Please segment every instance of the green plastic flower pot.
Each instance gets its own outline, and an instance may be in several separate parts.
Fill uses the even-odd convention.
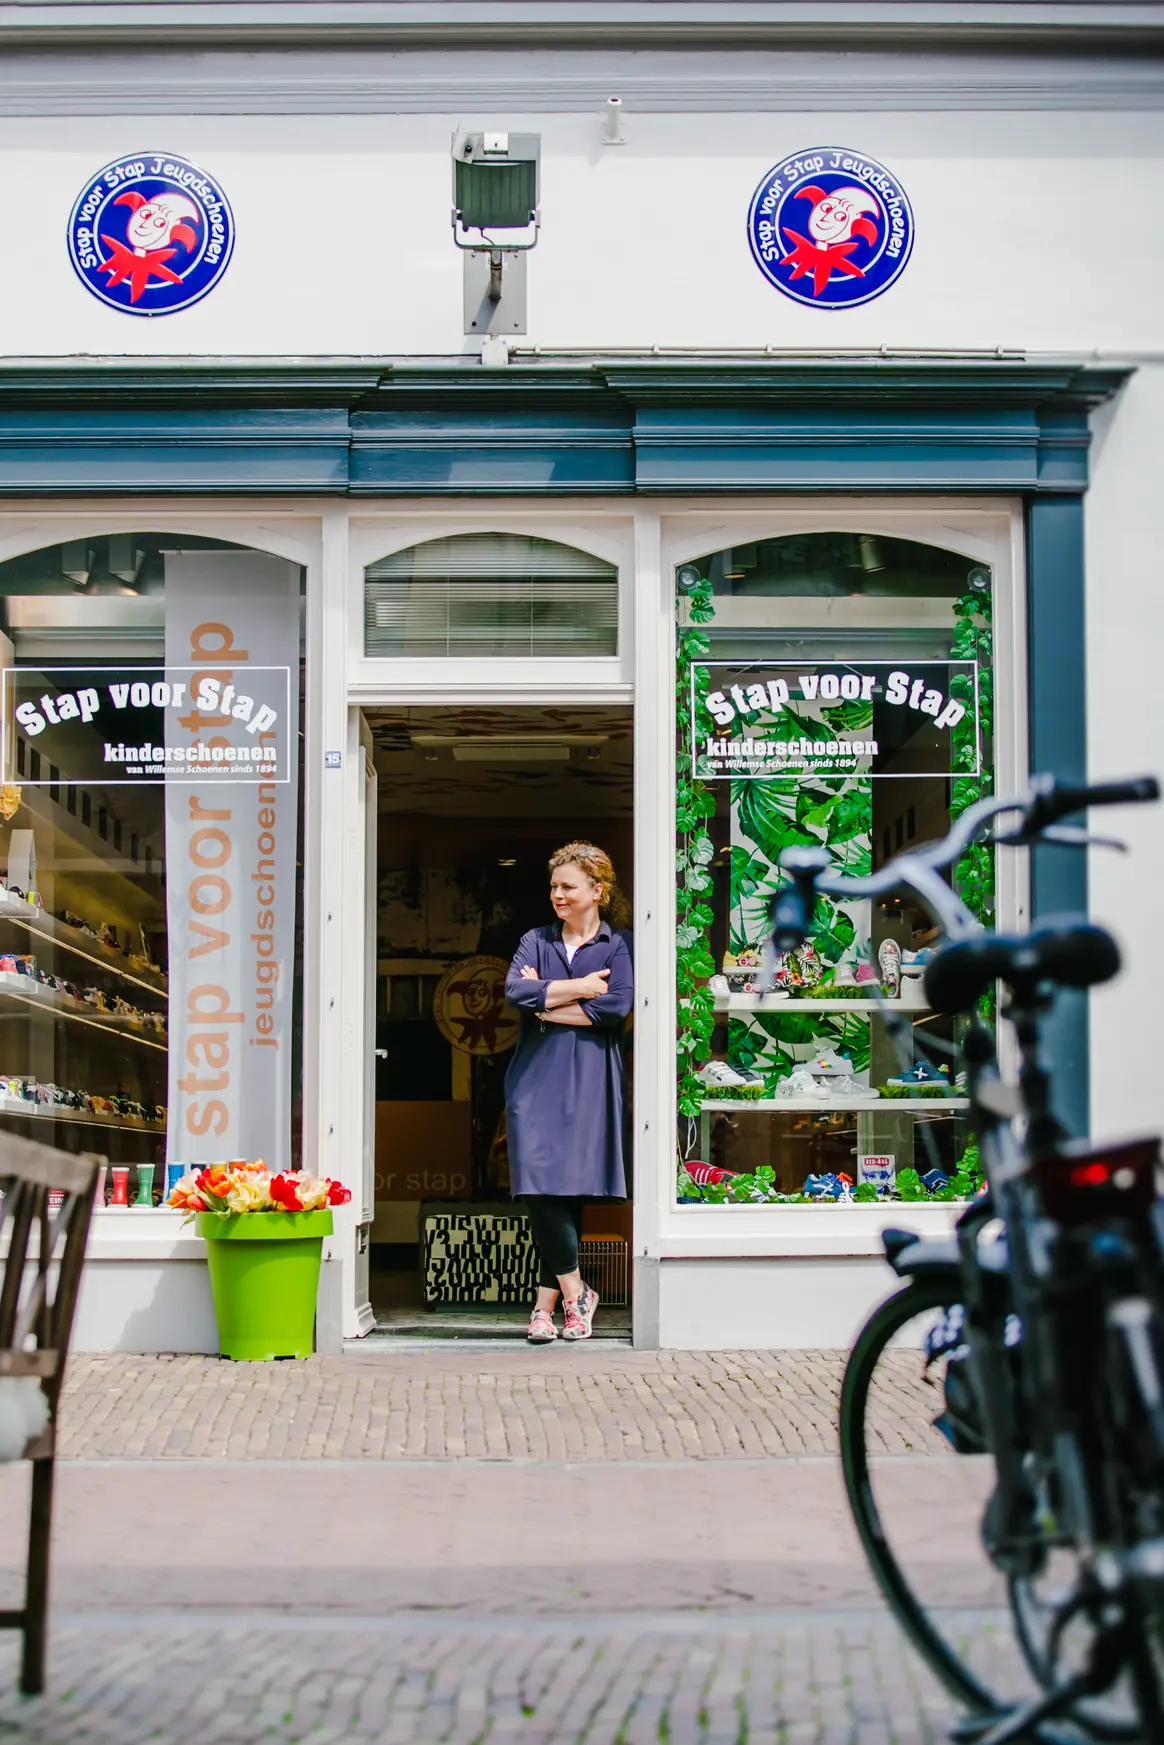
[[[323,1238],[333,1232],[331,1209],[306,1212],[201,1213],[196,1216],[196,1232],[205,1239],[221,1355],[239,1361],[267,1361],[283,1357],[304,1358],[313,1354],[316,1305]]]

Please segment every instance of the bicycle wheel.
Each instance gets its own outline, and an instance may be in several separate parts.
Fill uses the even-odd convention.
[[[990,1456],[955,1456],[933,1425],[943,1409],[945,1358],[927,1364],[922,1347],[935,1323],[958,1305],[958,1283],[948,1277],[914,1280],[877,1308],[857,1338],[843,1380],[840,1416],[842,1466],[852,1514],[872,1572],[907,1637],[951,1695],[972,1711],[998,1711],[1032,1692],[1006,1616],[1006,1586],[989,1564],[980,1537],[980,1519],[995,1478]],[[964,1603],[943,1604],[925,1589],[939,1586],[953,1564],[968,1572],[971,1557],[977,1561]],[[939,1456],[894,1474],[884,1450],[894,1425],[906,1452]],[[947,1553],[951,1517],[956,1515],[960,1536],[956,1556]],[[918,1518],[927,1494],[943,1514],[923,1522]],[[971,1658],[990,1667],[991,1690],[970,1663]],[[896,1501],[886,1494],[895,1478]]]

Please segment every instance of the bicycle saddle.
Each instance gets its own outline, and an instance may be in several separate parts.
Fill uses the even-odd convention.
[[[953,1013],[969,1011],[997,979],[1010,987],[1028,987],[1042,983],[1081,990],[1110,980],[1120,969],[1120,954],[1114,939],[1103,929],[1077,917],[1048,918],[1028,934],[1015,936],[991,934],[958,941],[942,949],[926,968],[924,981],[927,1000],[936,1012]]]

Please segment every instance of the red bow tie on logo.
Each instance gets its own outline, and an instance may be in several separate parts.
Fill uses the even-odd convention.
[[[813,295],[819,297],[828,284],[833,269],[837,267],[842,273],[855,277],[864,277],[864,271],[846,258],[857,246],[858,239],[854,238],[846,242],[825,247],[818,245],[784,225],[783,234],[797,245],[785,256],[780,264],[792,267],[790,278],[795,280],[811,272],[813,279]]]
[[[102,234],[102,240],[111,251],[110,258],[100,264],[98,271],[110,273],[109,284],[110,289],[128,279],[130,286],[130,301],[135,304],[153,277],[170,283],[181,284],[180,276],[165,265],[178,251],[174,248],[166,248],[139,254],[107,235]]]

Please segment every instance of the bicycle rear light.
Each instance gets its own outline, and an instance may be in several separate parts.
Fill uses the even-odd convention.
[[[1161,1162],[1159,1137],[1153,1137],[1122,1142],[1097,1149],[1084,1142],[1071,1142],[1053,1156],[1032,1162],[1031,1175],[1038,1185],[1046,1213],[1062,1225],[1085,1225],[1113,1218],[1137,1218],[1146,1216],[1157,1196],[1157,1179]]]

